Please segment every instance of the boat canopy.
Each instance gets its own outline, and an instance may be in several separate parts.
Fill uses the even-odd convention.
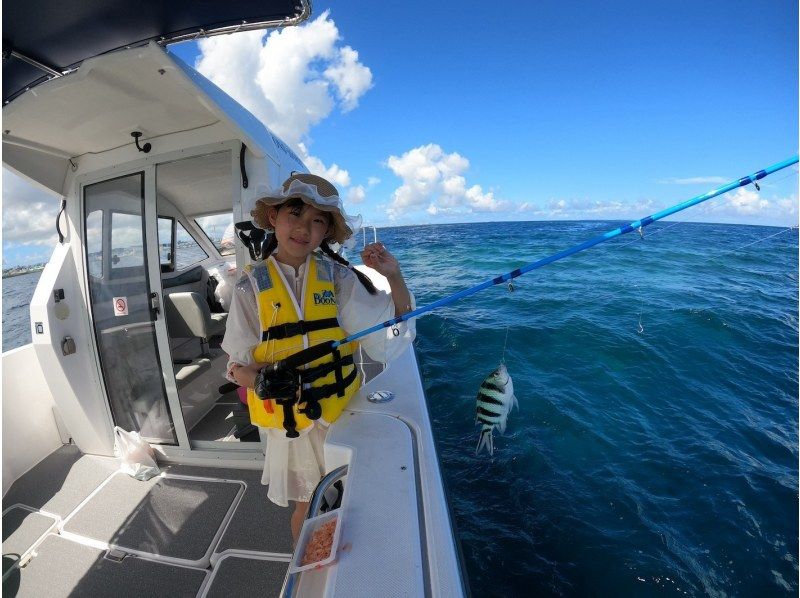
[[[68,169],[77,165],[83,156],[99,154],[125,146],[133,147],[132,131],[142,132],[141,143],[152,142],[156,151],[169,134],[203,130],[218,125],[224,126],[232,139],[241,139],[256,158],[270,155],[276,164],[286,163],[293,170],[306,171],[305,166],[293,151],[250,113],[211,82],[175,56],[152,42],[144,47],[120,51],[86,60],[79,69],[67,75],[49,80],[3,107],[3,162],[9,168],[59,195],[63,195]]]
[[[3,104],[7,103],[38,84],[76,69],[83,61],[115,50],[142,46],[154,41],[161,45],[217,34],[298,24],[310,16],[310,0],[226,0],[222,2],[205,2],[194,0],[140,0],[136,2],[120,0],[17,0],[3,3]]]

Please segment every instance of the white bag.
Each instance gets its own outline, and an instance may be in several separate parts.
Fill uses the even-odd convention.
[[[154,451],[146,441],[142,439],[138,432],[128,432],[117,426],[114,430],[115,440],[114,449],[115,455],[121,459],[120,470],[138,480],[145,481],[159,474],[160,470],[156,463]]]

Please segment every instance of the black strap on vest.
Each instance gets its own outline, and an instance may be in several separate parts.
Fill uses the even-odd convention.
[[[333,361],[321,364],[312,368],[309,368],[300,372],[302,379],[304,383],[310,383],[329,374],[332,370],[337,372],[337,382],[341,381],[341,369],[349,365],[354,365],[354,360],[352,354]],[[341,391],[343,393],[347,386],[344,386]]]
[[[341,388],[338,381],[333,383],[319,387],[314,387],[301,390],[301,395],[300,402],[307,405],[298,411],[305,414],[310,420],[316,420],[321,417],[322,411],[319,402],[329,397],[334,394],[338,394]],[[345,388],[351,384],[357,377],[357,370],[354,366],[350,373],[342,379]],[[337,371],[342,371],[337,368]]]
[[[335,373],[335,382],[337,389],[337,396],[341,399],[344,395],[344,391],[347,385],[343,384],[342,373],[341,368],[336,368]],[[342,359],[338,348],[333,350],[333,357],[334,361],[339,361]]]
[[[264,342],[271,340],[279,340],[299,335],[304,335],[310,332],[339,327],[337,318],[325,318],[323,319],[306,321],[302,320],[273,326],[267,330],[262,332],[261,340]]]

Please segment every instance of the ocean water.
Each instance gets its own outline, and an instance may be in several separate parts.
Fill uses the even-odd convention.
[[[726,225],[656,223],[647,229],[643,240],[633,233],[518,278],[512,291],[499,285],[418,319],[417,351],[439,453],[472,591],[475,596],[797,596],[798,584],[798,230]],[[500,223],[382,229],[381,238],[397,255],[421,305],[597,235],[616,226],[606,222]],[[494,456],[476,455],[475,397],[481,381],[502,359],[507,330],[505,358],[521,408],[511,413],[505,437],[496,435]]]
[[[2,279],[2,351],[5,352],[32,342],[30,326],[30,318],[29,305],[39,279],[41,271]]]
[[[443,472],[473,596],[796,596],[798,586],[798,230],[730,225],[657,223],[647,228],[643,240],[633,233],[518,278],[512,291],[499,285],[418,319],[416,347]],[[379,237],[397,256],[420,306],[612,229],[611,222],[531,222],[408,227],[379,230]],[[475,397],[481,381],[503,358],[512,377],[521,408],[511,413],[505,436],[495,434],[495,456],[476,455]],[[26,306],[38,278],[36,274],[3,280],[3,351],[30,341]]]

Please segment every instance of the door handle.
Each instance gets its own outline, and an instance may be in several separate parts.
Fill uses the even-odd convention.
[[[155,292],[151,292],[149,297],[150,303],[151,317],[155,321],[160,313],[160,301],[159,294]]]

